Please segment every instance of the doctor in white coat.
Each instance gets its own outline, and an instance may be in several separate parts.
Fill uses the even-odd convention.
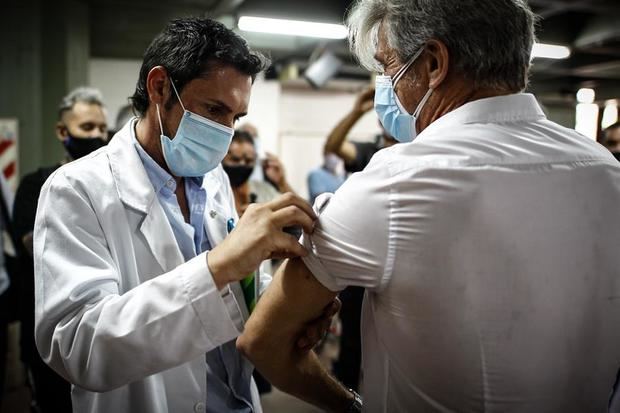
[[[246,113],[253,79],[265,66],[264,58],[250,51],[242,39],[215,21],[193,18],[173,21],[147,48],[133,103],[140,116],[129,121],[106,147],[60,168],[48,179],[41,193],[35,226],[34,247],[36,282],[36,342],[44,361],[72,383],[72,403],[75,412],[258,412],[261,408],[251,376],[252,366],[235,351],[234,339],[242,332],[249,306],[239,281],[251,273],[265,258],[306,255],[299,242],[281,230],[284,226],[299,225],[311,232],[315,216],[307,204],[293,195],[283,195],[270,203],[251,207],[238,223],[229,182],[219,163],[226,153],[235,121]],[[316,340],[326,319],[317,321],[300,340],[300,346]]]

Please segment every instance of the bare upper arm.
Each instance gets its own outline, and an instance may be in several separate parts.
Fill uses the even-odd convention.
[[[237,342],[238,348],[256,364],[260,362],[261,353],[265,351],[272,351],[275,345],[280,350],[288,349],[293,350],[297,339],[303,332],[306,324],[320,317],[327,305],[332,302],[337,293],[329,290],[316,280],[301,259],[295,259],[286,261],[279,269],[269,287],[259,301],[252,315],[246,324],[244,332]]]

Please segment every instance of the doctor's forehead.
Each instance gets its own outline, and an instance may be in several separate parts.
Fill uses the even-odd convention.
[[[252,77],[229,65],[219,65],[211,68],[200,76],[187,84],[190,88],[189,93],[195,94],[206,99],[213,99],[224,100],[227,105],[233,110],[240,110],[249,103],[252,84]]]

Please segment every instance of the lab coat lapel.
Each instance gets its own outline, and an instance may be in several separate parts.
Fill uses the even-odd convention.
[[[144,216],[137,229],[142,233],[155,259],[159,264],[164,272],[168,272],[184,262],[183,257],[175,239],[172,229],[158,200],[139,156],[133,145],[132,138],[134,121],[127,123],[114,137],[110,143],[108,155],[119,198],[128,207],[141,212]]]
[[[184,263],[184,259],[175,238],[167,218],[156,197],[150,210],[144,218],[140,226],[140,230],[144,237],[155,258],[162,268],[164,272],[170,271]]]

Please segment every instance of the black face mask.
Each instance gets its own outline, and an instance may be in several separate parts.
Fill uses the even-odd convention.
[[[96,150],[106,145],[106,141],[101,138],[77,138],[70,136],[64,141],[64,145],[70,156],[75,160],[87,155]]]
[[[229,178],[232,187],[236,188],[242,185],[249,180],[251,174],[252,174],[254,167],[252,166],[238,165],[240,166],[232,166],[222,165]]]

